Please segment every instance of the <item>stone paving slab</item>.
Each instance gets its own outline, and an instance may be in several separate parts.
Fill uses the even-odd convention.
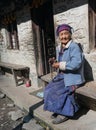
[[[43,129],[38,123],[37,125],[35,120],[30,120],[29,122],[24,124],[23,127],[23,129],[30,130],[42,130],[40,129],[44,130]]]

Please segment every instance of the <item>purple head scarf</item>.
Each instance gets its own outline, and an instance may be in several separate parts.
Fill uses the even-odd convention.
[[[69,31],[72,35],[72,27],[67,24],[61,24],[63,25],[59,25],[57,28],[56,33],[58,37],[59,33],[60,32],[64,30],[65,30]]]

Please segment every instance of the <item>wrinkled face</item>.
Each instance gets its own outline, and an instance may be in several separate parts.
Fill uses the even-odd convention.
[[[65,30],[64,30],[60,32],[59,33],[59,38],[61,43],[66,45],[71,39],[71,33],[69,31]]]

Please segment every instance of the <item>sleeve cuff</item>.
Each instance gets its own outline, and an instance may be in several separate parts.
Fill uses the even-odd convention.
[[[66,64],[66,62],[60,62],[59,65],[60,70],[65,70]]]

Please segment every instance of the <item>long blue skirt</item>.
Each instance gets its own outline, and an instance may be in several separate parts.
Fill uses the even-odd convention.
[[[44,110],[48,110],[48,111],[63,115],[68,116],[74,116],[75,112],[77,112],[79,108],[79,106],[75,100],[74,95],[74,86],[69,86],[65,87],[64,83],[64,79],[63,74],[59,74],[45,87],[44,94]]]

